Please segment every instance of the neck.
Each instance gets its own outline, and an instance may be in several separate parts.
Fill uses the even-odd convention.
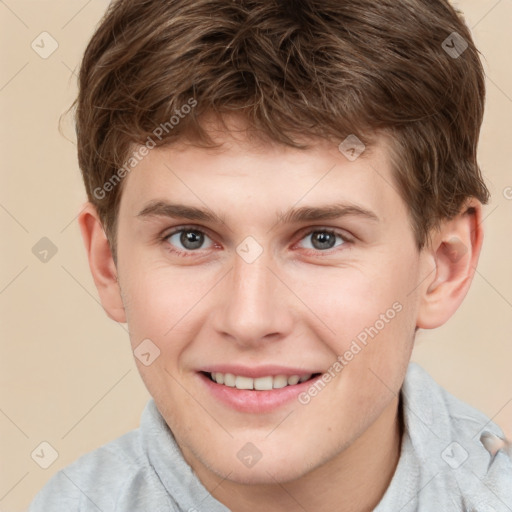
[[[212,495],[234,512],[283,512],[313,510],[320,512],[339,510],[346,512],[365,512],[373,510],[378,504],[389,485],[399,460],[402,434],[402,430],[398,399],[394,400],[378,418],[351,446],[335,456],[326,463],[294,481],[267,485],[246,485],[226,480],[219,482],[207,471],[197,471],[198,476],[207,488],[213,489]]]

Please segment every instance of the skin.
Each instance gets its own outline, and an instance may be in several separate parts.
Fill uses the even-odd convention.
[[[409,361],[417,328],[431,329],[444,324],[457,309],[470,287],[482,243],[481,206],[475,199],[467,202],[475,211],[443,222],[423,251],[417,248],[407,207],[393,185],[386,137],[381,135],[376,146],[351,163],[332,142],[316,139],[307,151],[251,140],[240,131],[215,131],[216,138],[224,145],[219,149],[203,149],[183,140],[177,145],[152,150],[124,180],[118,221],[116,265],[95,209],[88,203],[79,220],[94,279],[107,314],[118,322],[128,322],[132,349],[148,338],[160,349],[160,356],[148,367],[135,360],[144,382],[175,437],[183,455],[208,490],[233,511],[368,511],[377,505],[390,482],[400,455],[401,427],[397,399]],[[252,366],[276,364],[326,372],[362,331],[376,322],[397,301],[403,308],[306,406],[294,400],[272,412],[260,414],[235,411],[210,396],[196,373],[204,365],[225,363]],[[278,212],[307,205],[317,207],[337,202],[355,204],[373,212],[378,220],[356,215],[321,221],[277,224]],[[211,209],[222,221],[206,222],[138,214],[153,201],[164,201]],[[189,226],[205,231],[204,243],[195,252],[180,243],[179,235],[165,239],[172,227]],[[248,235],[254,238],[264,251],[253,263],[247,263],[235,250]],[[247,442],[254,444],[263,456],[253,467],[245,467],[236,455]],[[337,230],[334,248],[318,249],[311,231]],[[232,120],[233,129],[243,126]],[[171,251],[189,252],[186,257]]]

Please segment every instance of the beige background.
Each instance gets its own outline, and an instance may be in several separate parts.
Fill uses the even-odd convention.
[[[0,224],[2,231],[0,277],[1,341],[0,370],[0,511],[23,511],[37,491],[55,472],[80,456],[138,426],[140,414],[148,397],[133,361],[125,328],[108,319],[100,306],[83,250],[75,218],[85,198],[76,160],[72,123],[63,124],[69,141],[57,131],[58,118],[75,97],[75,71],[83,50],[107,4],[104,0],[0,0],[1,73],[0,78],[1,146]],[[505,198],[507,187],[512,187],[512,144],[510,140],[512,113],[512,31],[512,0],[462,0],[457,3],[464,13],[485,60],[488,90],[487,108],[479,152],[481,165],[494,198],[486,210],[486,242],[473,286],[463,306],[446,326],[435,331],[421,332],[418,337],[414,357],[448,390],[493,418],[512,437],[512,271],[512,200]],[[48,469],[41,469],[30,456],[43,440],[52,444],[59,456]],[[60,46],[51,56],[44,60],[30,46],[43,30],[50,33]],[[59,250],[46,264],[37,259],[31,249],[43,237],[48,237]]]

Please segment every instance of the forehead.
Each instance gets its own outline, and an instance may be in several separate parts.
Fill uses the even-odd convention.
[[[365,148],[359,157],[354,159],[352,153],[346,151],[346,146],[324,139],[305,138],[301,141],[309,145],[305,150],[248,137],[241,130],[221,131],[215,132],[215,140],[221,145],[217,148],[201,148],[186,140],[176,144],[152,149],[125,178],[120,210],[136,214],[151,202],[169,200],[210,209],[224,218],[233,216],[233,208],[259,216],[274,215],[292,206],[331,204],[341,201],[384,213],[391,207],[403,209],[392,174],[388,148],[388,139],[382,135],[377,137],[371,148]]]

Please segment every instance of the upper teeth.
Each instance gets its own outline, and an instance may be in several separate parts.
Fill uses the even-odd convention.
[[[219,372],[213,372],[211,375],[212,379],[219,384],[225,385],[229,387],[235,387],[238,389],[244,389],[267,390],[283,388],[288,385],[294,385],[300,382],[303,382],[311,378],[312,374],[286,376],[282,375],[274,376],[268,376],[256,378],[252,378],[243,376],[238,376],[228,373],[224,374]]]

